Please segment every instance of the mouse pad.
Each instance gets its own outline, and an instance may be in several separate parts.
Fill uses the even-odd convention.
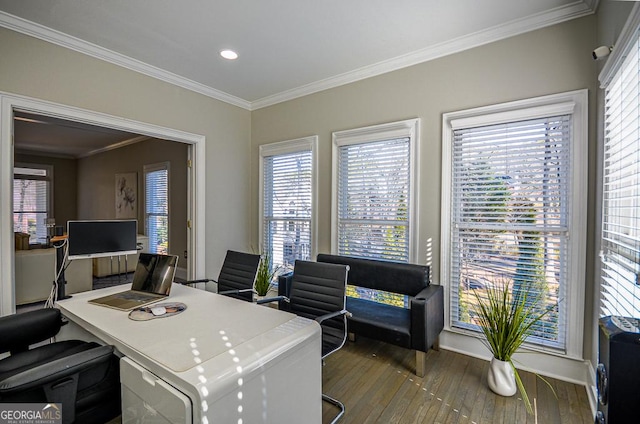
[[[187,307],[184,303],[178,302],[166,302],[164,303],[158,303],[134,309],[129,314],[129,318],[136,321],[145,321],[158,318],[163,318],[179,314],[180,313],[187,309]]]

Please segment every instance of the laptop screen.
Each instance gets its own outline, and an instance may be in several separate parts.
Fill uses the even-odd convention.
[[[175,273],[177,265],[178,256],[144,253],[140,253],[133,279],[132,290],[140,291],[165,295],[169,294]]]

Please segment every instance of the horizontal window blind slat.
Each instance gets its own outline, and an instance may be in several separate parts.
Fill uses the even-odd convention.
[[[49,216],[50,200],[49,193],[51,189],[51,177],[48,170],[44,168],[14,167],[13,194],[13,231],[25,233],[30,235],[29,243],[45,242],[47,235],[46,220]]]
[[[338,205],[338,254],[350,256],[402,261],[408,261],[409,243],[410,138],[397,139],[340,145],[338,156],[338,185],[337,189]]]
[[[547,304],[554,304],[564,294],[569,230],[567,223],[569,161],[572,120],[570,115],[480,127],[454,129],[452,141],[452,221],[451,250],[455,252],[450,269],[452,281],[457,282],[451,290],[451,311],[452,325],[468,329],[476,329],[472,307],[475,298],[469,290],[485,290],[500,284],[509,284],[513,291],[522,285],[535,287],[545,296]],[[529,342],[564,350],[566,311],[560,304],[537,326]]]
[[[603,168],[603,200],[601,246],[602,252],[600,313],[636,317],[640,316],[640,291],[637,282],[640,271],[640,191],[640,123],[639,56],[640,42],[636,34],[635,45],[616,72],[605,93],[605,138]]]
[[[263,211],[263,251],[271,256],[272,266],[291,270],[296,260],[309,260],[311,253],[312,177],[312,151],[306,147],[297,151],[263,157],[263,203],[262,207]]]

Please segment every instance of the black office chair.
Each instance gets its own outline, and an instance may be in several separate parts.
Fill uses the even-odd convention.
[[[345,343],[347,336],[347,317],[349,313],[346,309],[346,286],[349,267],[345,265],[304,261],[297,260],[295,264],[293,273],[290,277],[291,281],[287,286],[289,293],[285,296],[265,299],[257,302],[264,303],[280,300],[281,308],[300,316],[315,320],[322,326],[322,354],[323,364],[325,358],[342,347]],[[323,400],[324,400],[338,407],[340,411],[331,423],[337,422],[345,413],[345,408],[343,403],[322,393]]]
[[[256,254],[251,254],[228,250],[221,270],[217,281],[212,279],[203,279],[188,281],[184,284],[190,285],[198,283],[215,282],[218,284],[218,294],[225,295],[247,301],[253,301],[253,287],[260,260],[260,255]]]
[[[0,360],[0,403],[62,403],[62,423],[105,423],[121,414],[119,363],[112,346],[101,346],[96,343],[73,340],[50,343],[29,349],[29,346],[53,337],[57,334],[62,324],[60,311],[56,309],[41,309],[33,311],[0,317],[0,353],[10,352],[10,356]]]

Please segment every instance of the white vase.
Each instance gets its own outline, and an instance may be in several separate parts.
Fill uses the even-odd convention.
[[[494,357],[491,361],[488,372],[488,384],[490,389],[497,394],[503,396],[513,396],[517,390],[514,371],[510,362],[500,360]]]

